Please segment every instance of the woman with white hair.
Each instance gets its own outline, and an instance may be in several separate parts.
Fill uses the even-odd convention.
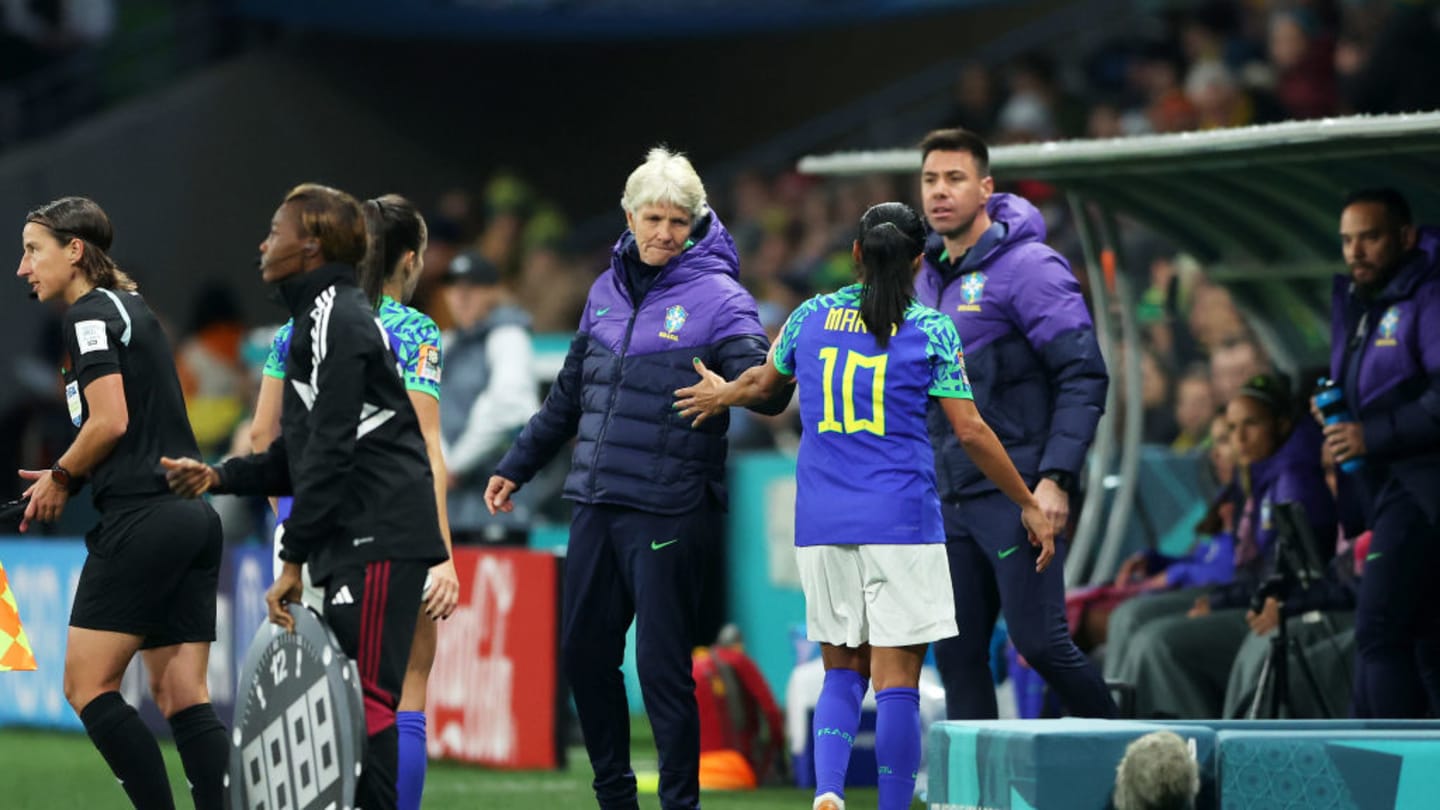
[[[699,807],[699,722],[691,670],[691,649],[696,644],[704,566],[721,539],[728,418],[723,416],[694,428],[672,408],[672,391],[693,383],[695,358],[730,379],[766,360],[768,341],[752,298],[738,282],[738,255],[732,238],[707,203],[703,184],[686,157],[658,146],[628,178],[621,201],[628,227],[613,249],[609,267],[592,285],[576,337],[547,399],[497,467],[484,495],[490,512],[512,510],[510,496],[574,438],[573,461],[563,492],[574,506],[563,588],[562,653],[592,767],[597,801],[601,808],[637,808],[636,784],[629,758],[629,713],[620,668],[628,625],[636,620],[638,675],[659,753],[661,807],[667,810]],[[788,403],[790,388],[755,410],[774,415]]]

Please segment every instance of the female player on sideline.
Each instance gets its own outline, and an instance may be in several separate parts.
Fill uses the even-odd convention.
[[[138,650],[149,672],[152,695],[172,729],[197,810],[220,810],[229,750],[228,737],[209,700],[206,677],[210,644],[216,637],[216,596],[223,541],[219,519],[209,505],[172,496],[154,461],[162,455],[198,455],[167,338],[133,282],[107,254],[114,232],[106,213],[90,199],[67,196],[29,212],[22,234],[23,252],[17,275],[31,286],[32,298],[68,304],[64,328],[67,360],[62,370],[71,420],[80,432],[49,471],[20,471],[31,483],[21,531],[32,521],[55,522],[71,494],[88,477],[100,521],[85,537],[88,554],[76,589],[68,634],[64,678],[65,696],[135,807],[148,810],[175,808],[164,764],[156,739],[119,693],[123,673]]]
[[[950,319],[914,300],[913,282],[926,238],[919,216],[903,203],[881,203],[864,212],[852,250],[862,282],[806,301],[790,317],[765,364],[751,368],[729,383],[695,359],[701,382],[675,392],[680,413],[698,423],[731,407],[765,401],[778,389],[798,379],[804,433],[797,458],[796,557],[807,604],[807,637],[821,643],[826,676],[814,714],[816,810],[843,810],[844,780],[868,679],[873,679],[877,705],[876,745],[880,810],[910,807],[920,757],[919,674],[927,644],[957,634],[932,451],[926,428],[927,395],[938,399],[958,439],[983,472],[1018,505],[1032,544],[1042,548],[1036,569],[1047,567],[1053,555],[1053,529],[998,441],[973,404],[960,341]]]
[[[427,239],[426,223],[416,207],[401,195],[386,195],[363,203],[370,243],[369,252],[360,267],[360,284],[369,299],[378,302],[378,315],[403,371],[408,397],[418,417],[434,479],[441,534],[447,549],[452,546],[446,513],[446,474],[440,447],[439,403],[441,368],[440,333],[432,318],[406,305],[420,278]],[[430,586],[421,607],[397,713],[399,738],[397,788],[398,810],[419,810],[427,764],[425,712],[428,676],[434,660],[437,633],[434,621],[450,617],[458,601],[459,585],[452,560],[447,560],[430,569]],[[286,360],[294,321],[287,321],[276,334],[265,366],[251,430],[252,452],[263,452],[279,433]],[[283,523],[289,512],[290,498],[280,498],[276,506],[277,520]]]

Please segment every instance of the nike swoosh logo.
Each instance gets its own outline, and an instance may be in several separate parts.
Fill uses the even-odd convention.
[[[597,308],[594,313],[595,317],[603,317],[610,311],[611,307],[605,307],[603,308]]]
[[[1016,545],[998,552],[998,557],[1003,560],[1018,550],[1020,546]]]
[[[1383,552],[1374,552],[1367,554],[1366,559],[1367,562],[1372,561],[1379,558],[1383,555]]]
[[[662,543],[653,541],[650,545],[652,551],[657,551],[668,546],[679,542],[679,538],[676,538]]]

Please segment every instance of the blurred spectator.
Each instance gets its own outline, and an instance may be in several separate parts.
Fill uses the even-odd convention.
[[[524,180],[510,173],[500,173],[487,184],[483,197],[484,201],[485,224],[476,242],[476,249],[499,269],[504,279],[513,278],[518,271],[521,259],[522,236],[525,223],[534,206],[534,192]]]
[[[451,318],[443,296],[441,280],[451,261],[471,238],[472,203],[470,194],[462,189],[453,189],[441,195],[434,208],[426,217],[428,235],[423,258],[423,270],[410,305],[430,316],[442,331],[451,328]]]
[[[492,470],[522,426],[539,407],[527,313],[510,303],[497,267],[478,252],[469,251],[454,257],[444,277],[445,295],[454,326],[444,337],[446,375],[441,406],[441,429],[446,463],[449,471],[448,508],[452,534],[457,542],[491,541],[524,544],[532,511],[518,498],[516,511],[491,516],[484,504],[484,489]]]
[[[1137,85],[1144,95],[1144,123],[1152,132],[1163,133],[1185,131],[1195,128],[1197,117],[1196,109],[1185,93],[1181,79],[1183,75],[1183,63],[1173,49],[1164,44],[1154,44],[1146,49],[1136,60],[1133,83]],[[1130,134],[1143,134],[1141,122],[1133,122],[1127,126]]]
[[[1187,74],[1185,82],[1185,95],[1196,111],[1196,128],[1202,130],[1243,126],[1257,122],[1255,103],[1239,84],[1230,69],[1218,60],[1207,60],[1194,64]]]
[[[521,308],[532,316],[532,328],[538,333],[571,332],[578,326],[591,279],[576,263],[566,257],[556,248],[542,246],[529,250],[525,255],[517,285],[517,295]]]
[[[1007,78],[1010,94],[1000,107],[995,124],[997,142],[1020,142],[1078,137],[1084,132],[1088,113],[1083,102],[1062,92],[1056,82],[1056,66],[1049,57],[1037,53],[1026,56],[1009,66]]]
[[[1147,347],[1142,347],[1140,360],[1142,401],[1144,412],[1142,434],[1142,441],[1149,444],[1169,444],[1174,441],[1178,430],[1171,398],[1171,382],[1167,369],[1153,350]]]
[[[1247,379],[1267,371],[1269,367],[1259,347],[1252,340],[1240,339],[1225,344],[1212,351],[1210,369],[1212,390],[1216,402],[1228,402],[1235,397]]]
[[[1317,118],[1334,114],[1337,108],[1337,95],[1334,60],[1334,41],[1327,33],[1320,31],[1314,15],[1303,8],[1276,12],[1271,18],[1269,37],[1270,60],[1276,72],[1274,95],[1285,117],[1295,119]]]
[[[1204,353],[1212,353],[1222,345],[1244,338],[1248,331],[1228,289],[1201,279],[1195,283],[1189,296],[1190,302],[1188,321],[1189,331]]]
[[[1347,7],[1346,32],[1336,52],[1336,63],[1346,104],[1350,111],[1364,113],[1387,113],[1428,110],[1440,107],[1440,83],[1434,82],[1436,55],[1440,50],[1440,20],[1434,0],[1395,0],[1378,4],[1382,10],[1379,18],[1371,15],[1372,2],[1368,7]]]
[[[995,131],[1000,102],[993,77],[989,68],[981,62],[968,62],[961,69],[952,88],[952,105],[940,122],[940,128],[964,128],[982,135],[989,135]],[[873,199],[890,199],[887,197],[877,197]]]
[[[233,290],[225,282],[210,282],[201,288],[190,307],[191,321],[186,337],[176,347],[176,366],[189,420],[202,456],[208,461],[217,461],[227,453],[239,422],[244,418],[248,404],[254,397],[251,380],[241,356],[247,329]]]
[[[1217,400],[1211,382],[1209,371],[1203,367],[1192,367],[1180,379],[1176,386],[1174,414],[1177,434],[1171,444],[1171,449],[1178,453],[1189,452],[1201,446],[1209,437],[1210,426],[1217,409]]]

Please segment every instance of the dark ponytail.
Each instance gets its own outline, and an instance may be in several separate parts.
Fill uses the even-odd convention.
[[[882,348],[886,347],[890,337],[899,327],[914,296],[914,262],[923,251],[925,236],[923,224],[915,211],[903,203],[889,202],[873,206],[861,217],[857,239],[863,273],[860,297],[860,313],[866,327]]]
[[[407,252],[422,252],[428,237],[427,226],[417,207],[402,195],[390,194],[365,201],[363,209],[368,240],[368,249],[358,268],[360,285],[373,305],[378,306],[386,285],[399,268],[400,261]]]
[[[107,215],[94,201],[83,197],[65,197],[50,202],[29,212],[25,222],[38,224],[48,228],[63,247],[73,239],[80,239],[85,245],[77,267],[94,287],[125,292],[134,292],[138,290],[136,282],[118,267],[108,253],[113,237],[113,228]]]

